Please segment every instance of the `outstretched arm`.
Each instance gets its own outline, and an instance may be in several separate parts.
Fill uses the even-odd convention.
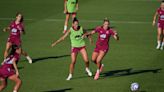
[[[53,43],[52,44],[51,46],[53,47],[57,44],[64,40],[68,35],[70,32],[70,30],[68,30],[63,36]]]
[[[5,32],[6,32],[10,30],[10,27],[7,27],[2,30]]]
[[[78,0],[77,0],[76,7],[76,13],[78,11],[79,7]]]
[[[153,21],[152,25],[154,26],[156,22],[156,17],[158,16],[158,12],[157,12],[154,14]]]
[[[114,31],[114,35],[113,36],[115,40],[119,40],[119,37],[117,31]]]

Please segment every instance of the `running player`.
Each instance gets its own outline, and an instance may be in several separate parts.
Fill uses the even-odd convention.
[[[5,31],[10,31],[10,35],[7,42],[6,47],[4,54],[4,58],[5,60],[8,55],[8,53],[12,45],[14,44],[18,46],[21,46],[21,34],[24,33],[25,34],[23,22],[23,15],[21,13],[17,13],[16,15],[16,19],[12,22],[11,23],[9,27],[3,29],[5,30],[2,31],[7,32]],[[25,56],[31,65],[32,61],[32,60],[25,51],[23,51],[23,49],[21,54]]]
[[[96,47],[93,52],[92,56],[92,60],[97,66],[97,70],[94,78],[96,81],[99,77],[100,71],[101,73],[104,65],[101,63],[104,57],[107,53],[109,49],[109,40],[112,35],[114,38],[114,39],[119,40],[119,38],[117,32],[110,28],[109,24],[110,25],[109,19],[108,21],[107,17],[105,20],[104,18],[104,22],[103,25],[98,27],[94,30],[83,35],[84,36],[88,35],[92,35],[96,33],[98,33],[98,38],[96,43]]]
[[[69,19],[70,17],[70,15],[72,15],[72,19],[73,19],[77,16],[76,15],[78,8],[78,0],[64,0],[64,12],[66,15],[65,24],[64,25],[64,29],[63,33],[66,33]]]
[[[162,1],[161,4],[160,8],[158,8],[154,16],[153,22],[152,25],[154,26],[156,22],[156,18],[158,15],[158,24],[157,27],[158,25],[157,31],[158,29],[157,36],[157,45],[156,49],[160,49],[163,50],[164,44],[164,1]]]
[[[1,80],[0,91],[2,91],[7,85],[7,79],[8,79],[15,82],[15,86],[14,87],[13,92],[18,92],[19,89],[21,85],[21,79],[19,77],[19,72],[17,67],[17,63],[20,57],[21,50],[17,45],[13,45],[12,48],[10,55],[7,57],[8,58],[4,60],[1,67],[0,68],[0,82]]]
[[[79,27],[79,21],[75,18],[74,18],[72,26],[61,38],[52,44],[52,47],[56,45],[58,43],[62,41],[70,34],[71,45],[72,47],[71,54],[71,58],[72,60],[70,65],[69,74],[68,78],[65,80],[69,80],[73,77],[72,76],[74,69],[76,61],[77,56],[79,52],[81,53],[86,66],[86,69],[85,69],[89,76],[92,76],[92,74],[90,70],[89,69],[89,62],[87,53],[85,45],[85,42],[83,38],[82,37],[82,36],[84,32],[83,33],[83,29],[80,25]]]

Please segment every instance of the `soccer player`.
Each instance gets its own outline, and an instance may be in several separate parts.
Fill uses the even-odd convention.
[[[92,76],[92,74],[90,70],[89,69],[89,62],[87,53],[85,45],[85,42],[83,38],[82,37],[82,36],[84,32],[83,33],[83,29],[80,25],[79,27],[79,21],[75,18],[74,18],[72,26],[61,38],[52,44],[52,47],[56,45],[58,43],[62,41],[70,34],[71,46],[72,46],[71,53],[71,60],[72,60],[70,65],[69,74],[69,75],[66,80],[71,80],[73,73],[76,61],[77,56],[79,52],[80,52],[82,56],[86,66],[86,69],[85,69],[88,74],[88,76]]]
[[[66,33],[69,19],[70,17],[70,15],[72,15],[72,19],[74,19],[76,16],[76,14],[78,10],[78,0],[64,0],[64,12],[66,15],[65,24],[64,25],[64,29],[63,33]]]
[[[160,7],[161,8],[158,8],[154,16],[153,22],[152,25],[154,26],[156,22],[156,18],[158,15],[158,21],[157,28],[158,26],[157,31],[157,44],[156,49],[160,49],[163,50],[164,44],[164,1],[162,1]]]
[[[21,13],[17,13],[16,15],[16,19],[12,22],[11,23],[9,27],[3,29],[5,30],[2,31],[7,32],[5,31],[10,31],[10,34],[8,40],[6,44],[6,48],[4,54],[4,58],[5,60],[8,55],[8,53],[12,45],[14,44],[18,46],[21,46],[21,34],[24,33],[25,34],[23,22],[23,15]],[[26,52],[22,50],[21,53],[23,55],[26,57],[30,64],[32,63],[32,60]]]
[[[83,35],[84,36],[88,35],[92,35],[96,33],[98,33],[98,38],[96,44],[96,46],[93,52],[92,56],[92,60],[97,66],[97,70],[94,78],[96,81],[99,77],[100,71],[101,73],[104,65],[101,63],[104,57],[107,53],[109,49],[109,40],[111,36],[113,36],[115,40],[119,40],[119,36],[118,36],[117,32],[110,28],[109,24],[110,25],[109,19],[108,21],[107,17],[105,20],[104,18],[104,22],[103,25],[98,27],[94,30]]]
[[[14,87],[13,92],[18,92],[19,88],[20,88],[21,84],[22,83],[20,78],[19,77],[19,72],[17,66],[18,61],[19,61],[21,50],[17,45],[12,45],[12,49],[10,55],[6,58],[8,59],[5,59],[2,63],[1,67],[0,68],[0,82],[1,80],[0,91],[2,91],[7,85],[7,79],[8,79],[15,82],[15,86]]]

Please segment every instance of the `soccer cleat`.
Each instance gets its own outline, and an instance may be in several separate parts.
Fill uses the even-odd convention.
[[[87,68],[86,67],[86,71],[88,75],[88,76],[92,76],[92,72]]]
[[[29,63],[32,64],[32,59],[28,56],[26,57]]]
[[[163,46],[161,46],[160,50],[163,50]]]
[[[100,73],[100,71],[98,69],[94,77],[94,80],[98,80]]]
[[[72,78],[72,74],[69,74],[69,75],[66,80],[71,80]]]
[[[156,49],[160,49],[160,45],[157,45]]]
[[[104,64],[101,64],[100,71],[101,73],[103,70]]]

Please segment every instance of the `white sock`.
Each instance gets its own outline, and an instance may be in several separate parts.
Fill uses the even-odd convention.
[[[86,71],[90,71],[88,67],[86,67]]]
[[[13,92],[17,92],[15,89]]]
[[[67,30],[67,26],[64,26],[64,30],[66,31]]]
[[[25,57],[29,60],[33,60],[29,57],[31,56],[27,56]]]
[[[99,68],[98,70],[97,68],[97,72],[100,72]]]
[[[163,47],[164,46],[164,42],[162,42],[161,46]]]

